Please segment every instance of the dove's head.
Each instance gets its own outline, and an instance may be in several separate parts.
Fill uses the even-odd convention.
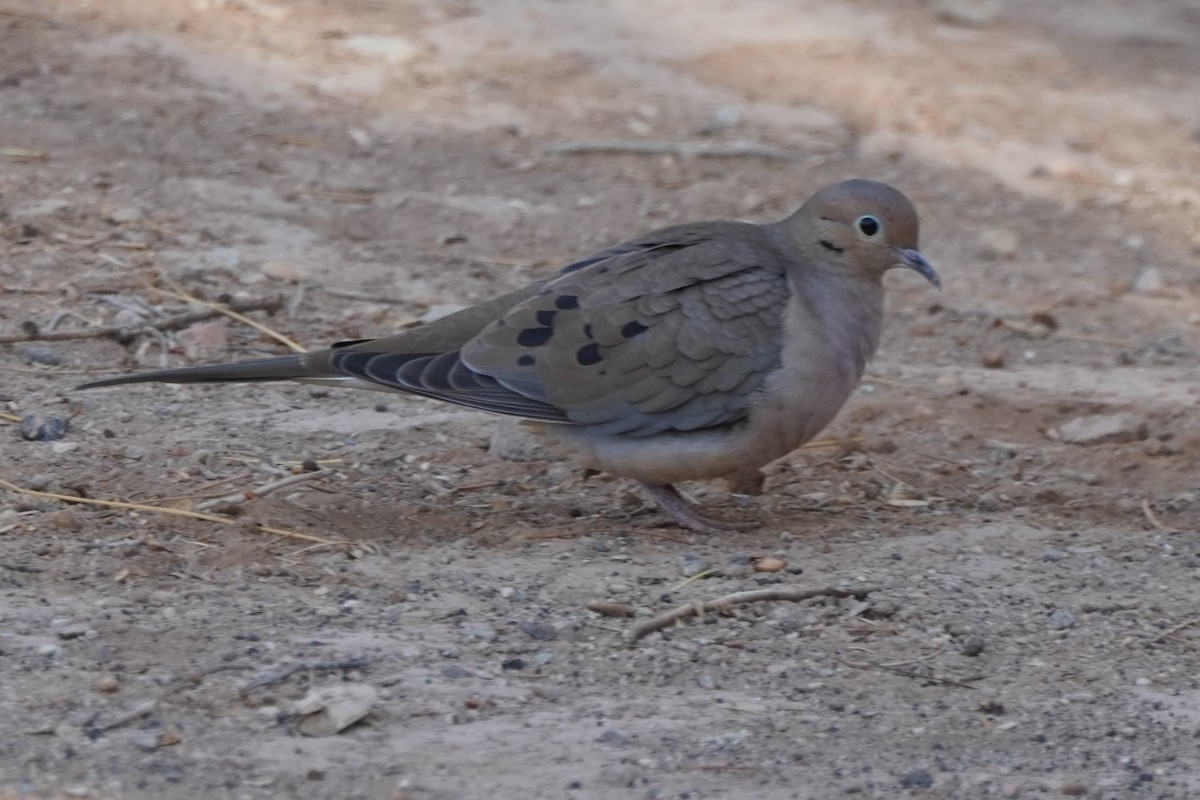
[[[831,185],[817,192],[782,226],[811,262],[829,265],[874,280],[880,280],[885,272],[896,267],[910,268],[923,276],[937,288],[941,287],[939,275],[918,251],[918,218],[914,206],[904,194],[887,184],[861,179],[854,179]]]

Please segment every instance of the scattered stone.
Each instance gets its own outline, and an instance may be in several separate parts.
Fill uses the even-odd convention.
[[[985,448],[988,459],[991,463],[998,464],[1014,458],[1018,455],[1018,449],[1017,445],[997,440],[989,440],[985,442]]]
[[[783,559],[776,557],[764,557],[756,561],[753,569],[757,572],[764,572],[771,573],[778,572],[784,569],[787,565]]]
[[[1064,630],[1073,627],[1075,623],[1075,619],[1072,613],[1064,609],[1057,609],[1048,616],[1048,623],[1051,628],[1057,630]]]
[[[288,260],[267,260],[261,266],[261,272],[269,279],[298,284],[308,279],[308,271],[304,266]]]
[[[1014,260],[1019,253],[1020,245],[1019,237],[1013,230],[1001,228],[991,228],[981,232],[978,237],[978,250],[981,257],[991,260]]]
[[[586,608],[590,611],[602,615],[600,616],[629,618],[635,615],[635,608],[631,604],[625,603],[605,601],[592,601],[587,604]]]
[[[711,562],[695,554],[684,554],[679,557],[679,561],[681,573],[685,578],[689,578],[712,569],[713,565]]]
[[[520,630],[535,640],[540,641],[551,641],[557,639],[558,633],[556,629],[547,623],[538,621],[527,621],[519,625]]]
[[[741,110],[733,106],[722,106],[715,110],[706,124],[698,130],[699,135],[710,136],[737,127],[742,123],[743,117]]]
[[[1004,352],[1000,350],[991,350],[984,353],[981,360],[982,366],[989,369],[999,369],[1004,367],[1006,362]]]
[[[1058,437],[1062,442],[1088,446],[1109,443],[1122,443],[1143,440],[1147,438],[1148,433],[1146,420],[1142,416],[1127,412],[1113,414],[1093,415],[1077,418],[1065,424],[1058,429]]]
[[[630,744],[630,739],[618,731],[609,729],[599,736],[596,741],[606,744],[622,747],[626,746]]]
[[[970,657],[976,657],[980,655],[984,652],[986,645],[984,638],[978,635],[971,635],[964,639],[960,649],[962,655]]]
[[[139,749],[149,752],[157,749],[160,745],[160,735],[156,732],[138,732],[133,734],[129,738],[129,742]]]
[[[64,626],[57,631],[58,638],[62,640],[69,640],[82,638],[88,633],[89,629],[88,625],[81,623],[72,623]]]
[[[1061,785],[1059,792],[1065,796],[1083,796],[1087,794],[1087,786],[1081,783],[1073,782],[1069,782]]]
[[[1155,294],[1161,292],[1165,287],[1165,283],[1158,268],[1152,266],[1144,269],[1133,283],[1132,290],[1137,293],[1144,294]]]
[[[1056,562],[1064,560],[1068,554],[1061,550],[1054,548],[1047,548],[1041,556],[1041,560],[1045,562]]]
[[[902,788],[913,789],[927,789],[933,786],[934,780],[931,774],[926,769],[914,769],[901,776],[900,785]]]
[[[397,36],[362,34],[346,37],[341,43],[341,48],[360,57],[378,59],[390,64],[405,64],[416,58],[419,53],[418,48],[407,40]]]
[[[24,416],[19,425],[19,431],[22,438],[31,441],[40,441],[53,442],[59,440],[67,433],[69,426],[67,421],[58,417],[50,416],[44,419],[38,415],[30,413]]]
[[[995,513],[1003,509],[1004,504],[999,495],[991,492],[985,492],[976,498],[976,509],[985,513]]]
[[[751,735],[748,730],[744,729],[705,737],[700,740],[701,744],[709,745],[718,750],[725,750],[734,749],[740,747],[748,741]]]
[[[301,717],[296,727],[303,735],[316,737],[335,735],[369,714],[377,700],[378,694],[375,688],[367,684],[357,683],[344,683],[313,690],[293,705],[292,712]]]
[[[460,632],[465,640],[469,641],[488,642],[494,641],[497,637],[497,633],[494,627],[487,623],[473,622],[465,622],[460,625]]]
[[[23,363],[30,364],[39,364],[51,366],[60,365],[64,360],[62,353],[53,346],[41,344],[30,344],[20,347],[20,356]]]
[[[71,511],[66,509],[62,509],[51,513],[47,517],[47,521],[59,529],[69,531],[74,531],[79,530],[80,526],[79,518]]]
[[[93,685],[95,691],[106,694],[112,694],[117,692],[120,688],[120,684],[117,678],[113,675],[102,675],[96,679]]]
[[[509,671],[509,670],[516,671],[523,670],[527,666],[527,662],[524,659],[517,657],[516,657],[503,661],[501,666],[502,670]]]
[[[58,480],[55,475],[47,473],[37,473],[26,480],[26,487],[35,491],[47,491],[53,486],[57,484]]]
[[[227,351],[229,340],[229,325],[225,317],[196,323],[189,326],[179,334],[179,341],[185,356],[190,361],[210,360]]]
[[[132,206],[125,206],[111,210],[106,217],[106,220],[112,224],[119,225],[134,223],[140,221],[144,216],[143,212],[139,208]]]

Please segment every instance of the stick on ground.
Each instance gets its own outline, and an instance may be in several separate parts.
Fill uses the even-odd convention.
[[[828,587],[813,589],[804,589],[797,587],[780,587],[732,593],[714,600],[684,605],[637,624],[628,630],[625,636],[627,643],[631,645],[650,633],[660,630],[687,618],[713,612],[726,614],[735,606],[755,602],[797,602],[821,596],[841,598],[853,597],[859,599],[880,590],[879,586],[870,585],[850,588]]]
[[[219,309],[210,307],[203,310],[185,312],[161,319],[131,326],[102,326],[64,330],[24,332],[0,335],[0,344],[11,344],[34,341],[63,341],[102,338],[117,338],[134,334],[144,330],[165,331],[179,330],[193,324],[227,314]],[[245,301],[233,299],[228,305],[230,310],[236,312],[264,310],[270,312],[278,311],[283,302],[278,297]]]

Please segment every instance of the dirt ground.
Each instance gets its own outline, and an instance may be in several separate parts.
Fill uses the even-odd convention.
[[[681,798],[986,797],[1191,798],[1200,794],[1200,3],[1195,0],[843,0],[608,0],[103,0],[0,0],[0,480],[25,489],[186,509],[274,482],[308,459],[328,472],[226,507],[234,526],[0,490],[0,798]],[[947,285],[940,295],[911,275],[892,275],[885,340],[864,384],[826,434],[842,444],[800,451],[772,466],[762,498],[733,497],[718,482],[684,487],[713,514],[762,520],[754,532],[707,538],[669,527],[627,481],[581,472],[530,445],[510,422],[420,399],[275,385],[74,390],[87,375],[283,352],[282,346],[250,326],[215,319],[117,338],[92,334],[99,325],[131,326],[199,308],[164,293],[169,278],[192,295],[230,303],[280,300],[277,312],[247,315],[309,346],[392,331],[514,287],[588,252],[667,223],[716,218],[779,219],[820,186],[852,175],[890,181],[914,198],[923,216],[923,248]],[[876,586],[867,597],[754,604],[623,644],[635,620],[590,612],[593,600],[628,604],[642,617],[746,589]],[[336,734],[306,713],[312,690],[332,692],[370,714]],[[26,416],[70,427],[56,442],[24,438]],[[259,525],[347,543],[327,545],[268,534]],[[763,557],[783,559],[786,570],[755,572]],[[86,338],[13,342],[69,330]]]

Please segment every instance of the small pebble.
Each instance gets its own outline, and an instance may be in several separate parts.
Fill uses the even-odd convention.
[[[757,572],[763,572],[772,573],[782,571],[786,566],[786,561],[777,557],[765,557],[755,561],[754,570]]]
[[[1074,616],[1068,611],[1064,609],[1057,609],[1048,616],[1048,623],[1051,628],[1057,630],[1064,630],[1073,627],[1075,623]]]
[[[20,347],[20,355],[23,362],[29,364],[40,364],[52,366],[61,364],[65,358],[57,348],[47,345],[31,344]]]
[[[685,578],[694,576],[710,570],[713,566],[711,562],[701,557],[694,554],[684,554],[679,557],[679,561],[681,573]]]
[[[629,738],[623,734],[615,730],[610,729],[606,731],[597,738],[598,742],[622,747],[627,746],[630,742]]]
[[[112,675],[102,675],[95,680],[94,687],[95,691],[106,694],[111,694],[117,692],[120,687],[118,679]]]
[[[976,657],[982,654],[985,649],[986,643],[982,636],[974,635],[965,638],[959,651],[965,656]]]
[[[989,369],[999,369],[1005,367],[1005,356],[1002,350],[992,350],[985,353],[981,360],[982,366]]]
[[[496,639],[497,633],[494,627],[486,623],[466,622],[461,625],[460,631],[464,639],[468,641],[490,642]]]
[[[1047,548],[1041,556],[1041,560],[1045,562],[1057,562],[1065,559],[1067,555],[1064,551],[1053,548]]]
[[[144,751],[153,751],[159,747],[159,734],[154,732],[140,732],[134,734],[129,737],[129,742],[138,748]]]
[[[914,769],[904,774],[899,781],[902,788],[918,788],[927,789],[932,787],[934,783],[932,775],[926,769]]]
[[[542,622],[530,621],[519,624],[520,629],[529,636],[538,641],[551,641],[557,639],[558,633],[552,626]]]
[[[503,662],[501,666],[502,670],[510,670],[517,671],[525,669],[527,662],[523,659],[518,657],[514,657]]]
[[[19,425],[20,435],[25,439],[31,441],[42,441],[53,442],[62,438],[67,433],[69,426],[67,421],[54,416],[46,417],[44,421],[40,416],[33,414],[27,414],[22,419]]]

